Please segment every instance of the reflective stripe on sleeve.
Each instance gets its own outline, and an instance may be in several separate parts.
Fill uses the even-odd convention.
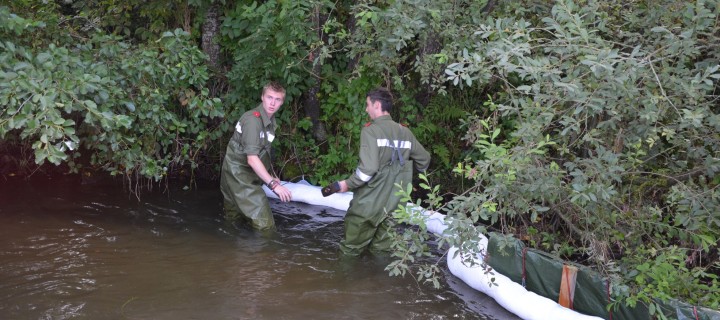
[[[241,126],[240,122],[238,121],[236,124],[235,129],[238,133],[242,133]]]
[[[411,149],[412,145],[413,144],[409,141],[404,141],[394,140],[394,146],[393,144],[390,140],[386,139],[377,139],[377,143],[378,147],[393,147],[397,146],[398,148],[405,149]]]
[[[362,172],[358,167],[355,174],[364,182],[368,182],[372,177],[372,176],[367,175]]]

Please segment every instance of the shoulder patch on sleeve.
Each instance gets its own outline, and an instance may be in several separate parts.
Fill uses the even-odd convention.
[[[256,111],[252,114],[256,117],[258,118],[262,115],[257,111]]]
[[[372,123],[373,122],[369,122],[365,123],[364,127],[369,127]]]

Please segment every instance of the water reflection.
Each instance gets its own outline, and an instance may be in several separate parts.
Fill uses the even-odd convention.
[[[0,189],[0,313],[0,319],[321,319],[516,319],[492,302],[448,274],[446,287],[437,290],[416,283],[412,278],[389,277],[383,269],[388,261],[383,257],[365,256],[356,261],[346,261],[338,255],[337,244],[342,236],[342,211],[295,203],[272,202],[279,232],[271,238],[261,237],[247,228],[228,225],[221,217],[221,200],[216,186],[212,185],[197,190],[145,193],[141,201],[129,196],[118,185],[73,186],[60,183],[49,185],[3,185]]]

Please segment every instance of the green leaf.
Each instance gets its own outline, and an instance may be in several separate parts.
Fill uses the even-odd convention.
[[[89,108],[93,109],[97,109],[97,106],[95,102],[91,100],[85,100],[84,99],[83,104]]]
[[[26,62],[19,62],[14,65],[13,64],[12,70],[17,72],[25,69],[32,68],[32,65]]]

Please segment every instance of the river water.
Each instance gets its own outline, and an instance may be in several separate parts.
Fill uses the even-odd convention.
[[[0,181],[0,319],[394,319],[517,319],[486,296],[475,291],[447,272],[443,276],[441,289],[418,283],[411,277],[390,277],[384,269],[389,260],[370,255],[354,259],[342,259],[336,247],[341,238],[343,211],[298,203],[285,204],[271,200],[278,231],[273,237],[263,237],[243,226],[228,225],[222,218],[221,196],[218,187],[212,184],[187,190],[181,188],[143,193],[140,201],[114,182],[83,185],[60,180],[40,183]]]

